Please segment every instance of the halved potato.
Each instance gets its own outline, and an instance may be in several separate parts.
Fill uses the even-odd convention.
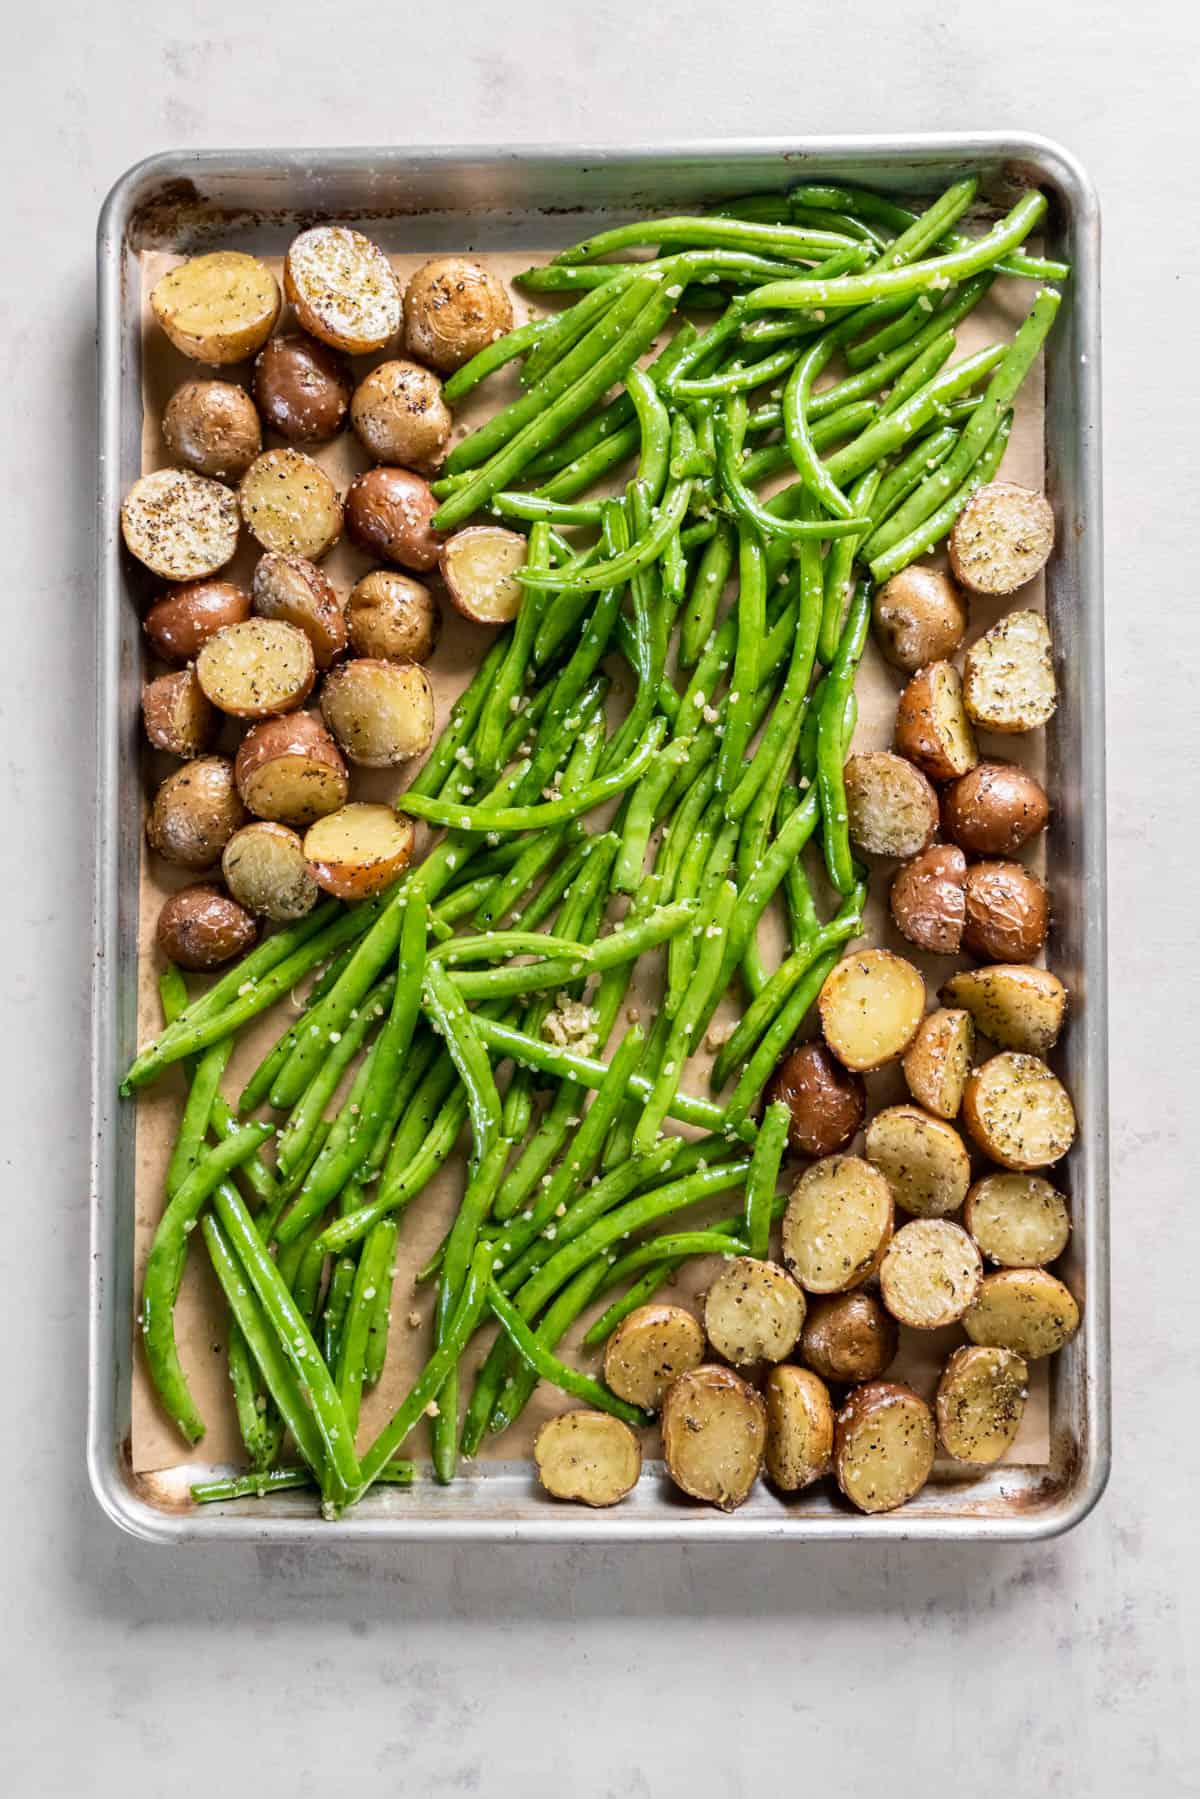
[[[901,1062],[912,1097],[929,1112],[942,1119],[953,1120],[960,1111],[963,1092],[974,1054],[975,1032],[970,1014],[963,1009],[941,1008],[925,1016]]]
[[[974,864],[967,872],[964,890],[966,914],[962,944],[975,955],[1002,963],[1030,962],[1045,943],[1049,925],[1049,896],[1045,884],[1019,862],[992,860]]]
[[[603,1411],[571,1411],[546,1420],[534,1441],[533,1456],[541,1486],[554,1497],[600,1507],[617,1503],[636,1486],[641,1470],[641,1448],[635,1433],[621,1420]]]
[[[761,1396],[732,1370],[707,1363],[679,1376],[667,1389],[662,1402],[661,1427],[667,1475],[685,1492],[729,1512],[737,1508],[749,1495],[762,1465],[766,1438],[766,1406]]]
[[[205,643],[228,625],[241,622],[251,615],[251,598],[244,588],[229,580],[202,579],[171,587],[151,604],[143,619],[143,629],[152,650],[166,662],[193,662]]]
[[[817,1375],[804,1368],[786,1365],[770,1368],[764,1388],[767,1415],[766,1472],[776,1487],[785,1492],[801,1491],[823,1476],[829,1469],[833,1451],[834,1417],[828,1391]]]
[[[995,1463],[1008,1451],[1021,1425],[1027,1396],[1028,1366],[1019,1354],[999,1346],[960,1346],[949,1359],[939,1381],[935,1404],[939,1433],[946,1452],[956,1459],[983,1464]]]
[[[604,1360],[604,1376],[609,1387],[617,1396],[652,1412],[658,1409],[665,1389],[677,1376],[698,1366],[704,1361],[705,1343],[704,1332],[696,1316],[679,1305],[649,1303],[630,1312],[608,1339]]]
[[[970,1159],[962,1139],[951,1124],[912,1105],[902,1104],[883,1109],[871,1120],[866,1133],[866,1157],[886,1175],[898,1206],[920,1218],[939,1218],[962,1207],[970,1184]]]
[[[434,650],[440,633],[441,617],[437,602],[427,587],[412,577],[397,570],[379,568],[368,573],[352,589],[346,605],[346,623],[353,652],[355,656],[425,664]]]
[[[962,1321],[972,1343],[1009,1349],[1027,1360],[1039,1359],[1059,1351],[1078,1330],[1080,1316],[1078,1304],[1064,1284],[1044,1269],[1006,1269],[984,1276],[975,1302]]]
[[[372,658],[355,658],[338,665],[327,677],[321,693],[321,714],[343,751],[355,763],[369,767],[389,767],[423,753],[432,741],[435,720],[432,687],[424,670],[415,664]]]
[[[200,755],[210,741],[216,715],[200,687],[193,668],[187,668],[162,675],[144,685],[142,695],[143,720],[147,738],[153,747],[187,759]]]
[[[1055,1261],[1065,1250],[1070,1234],[1069,1210],[1064,1196],[1045,1179],[1032,1173],[992,1173],[977,1181],[968,1192],[963,1221],[985,1257],[992,1262],[1011,1267],[1037,1267]]]
[[[840,1490],[851,1503],[868,1514],[891,1510],[907,1502],[924,1486],[932,1469],[936,1445],[934,1419],[930,1408],[911,1388],[896,1382],[874,1381],[855,1387],[836,1419],[833,1470]]]
[[[962,679],[953,664],[943,661],[931,664],[914,675],[903,690],[898,703],[895,732],[896,749],[934,781],[946,781],[967,772],[979,759],[971,723],[964,708]]]
[[[939,821],[937,796],[925,775],[908,760],[889,751],[867,751],[851,756],[845,767],[845,785],[850,835],[855,846],[869,854],[897,858],[914,857],[929,844]]]
[[[779,1063],[767,1088],[766,1105],[779,1101],[790,1108],[788,1146],[797,1153],[812,1157],[828,1156],[845,1147],[859,1131],[866,1109],[866,1088],[861,1076],[844,1067],[819,1039],[797,1046]]]
[[[873,1164],[855,1156],[833,1156],[814,1163],[802,1176],[793,1190],[782,1224],[782,1255],[785,1268],[809,1294],[840,1293],[859,1285],[876,1271],[891,1236],[893,1224],[893,1194],[887,1179]]]
[[[272,449],[255,459],[243,477],[237,493],[244,523],[264,550],[318,560],[340,537],[343,520],[342,502],[329,476],[310,456],[291,448]]]
[[[1045,829],[1051,808],[1044,787],[1025,769],[1013,763],[985,760],[942,790],[942,825],[945,835],[969,854],[985,856],[1009,856]]]
[[[401,874],[410,861],[415,833],[411,821],[398,815],[386,804],[352,803],[317,820],[305,833],[304,852],[318,886],[338,898],[349,900],[363,899],[385,888]]]
[[[341,431],[348,411],[353,382],[343,358],[328,346],[305,333],[288,333],[271,338],[256,359],[254,371],[254,394],[264,422],[290,445],[328,442]]]
[[[1067,991],[1059,978],[1046,969],[1022,964],[999,964],[957,973],[942,987],[940,999],[970,1012],[978,1030],[1002,1048],[1045,1056],[1057,1041],[1066,1016]]]
[[[479,624],[498,625],[511,622],[521,608],[524,590],[514,576],[514,571],[524,566],[527,558],[527,540],[523,535],[498,526],[471,526],[449,537],[442,548],[439,567],[452,603],[462,615]]]
[[[370,554],[420,573],[431,569],[437,564],[445,539],[431,524],[438,505],[426,481],[418,474],[400,467],[377,466],[357,475],[347,492],[345,506],[346,531],[354,543]]]
[[[172,581],[191,581],[215,573],[231,560],[237,547],[240,520],[236,496],[222,483],[188,469],[164,469],[142,476],[128,492],[121,508],[121,529],[126,546],[132,555],[159,576]]]
[[[158,946],[169,961],[188,971],[205,972],[220,966],[249,949],[257,937],[257,925],[250,911],[216,884],[203,883],[177,891],[167,899],[160,911],[156,928]]]
[[[965,899],[966,860],[958,846],[934,844],[898,868],[890,887],[890,909],[897,928],[910,942],[930,953],[947,955],[956,953],[960,947],[966,914]]]
[[[968,622],[966,605],[954,582],[944,572],[926,565],[912,564],[892,577],[875,593],[873,604],[874,635],[887,662],[913,675],[929,663],[950,658],[961,644]]]
[[[354,229],[337,225],[320,225],[299,233],[288,249],[284,270],[284,289],[302,327],[324,343],[353,354],[363,354],[381,349],[398,332],[401,318],[401,290],[386,256],[372,241]]]
[[[200,380],[184,383],[170,398],[162,419],[163,438],[175,459],[199,474],[227,481],[239,479],[262,449],[261,424],[253,400],[241,386],[219,380]]]
[[[349,797],[349,777],[343,758],[329,734],[313,715],[301,712],[261,722],[245,733],[234,764],[238,790],[247,809],[261,819],[301,827],[339,809]]]
[[[963,1118],[969,1133],[982,1150],[1003,1167],[1025,1172],[1051,1165],[1065,1155],[1076,1135],[1076,1116],[1066,1089],[1042,1059],[1032,1055],[1003,1051],[972,1072],[964,1089]]]
[[[864,1288],[815,1300],[810,1305],[800,1340],[800,1354],[804,1362],[827,1381],[852,1384],[879,1377],[895,1358],[899,1344],[899,1327],[876,1295]]]
[[[150,293],[151,311],[173,345],[187,357],[216,367],[236,363],[254,354],[267,339],[279,315],[281,300],[278,284],[266,265],[253,255],[234,251],[215,251],[191,258],[162,276]]]
[[[147,823],[147,836],[152,848],[169,862],[197,871],[210,868],[218,862],[227,841],[246,819],[234,782],[232,765],[226,758],[209,756],[193,760],[169,775],[156,792]]]
[[[759,1361],[780,1362],[791,1352],[799,1337],[806,1311],[805,1294],[784,1269],[769,1261],[739,1255],[726,1261],[705,1295],[704,1330],[715,1352],[736,1366],[748,1367]]]
[[[250,911],[276,921],[292,920],[305,915],[315,905],[319,890],[311,874],[299,836],[282,824],[262,821],[250,824],[238,830],[226,845],[222,857],[222,873],[231,894]]]
[[[280,620],[254,618],[223,628],[202,647],[196,663],[197,677],[206,696],[219,710],[241,718],[264,718],[284,713],[300,705],[312,689],[317,671],[310,638],[297,627]]]
[[[253,610],[259,617],[281,619],[303,631],[311,643],[317,670],[325,670],[344,652],[347,642],[347,626],[336,590],[330,580],[316,564],[304,557],[268,552],[259,559],[252,580]]]
[[[901,1055],[913,1039],[925,1010],[925,983],[914,965],[886,950],[874,949],[852,953],[831,970],[822,987],[818,1002],[822,1032],[831,1050],[846,1067],[863,1073],[879,1067]]]
[[[964,663],[963,694],[966,712],[975,723],[984,729],[1006,734],[1023,733],[1045,726],[1057,707],[1057,689],[1050,636],[1043,615],[1030,610],[1016,610],[997,623],[968,649]]]
[[[892,1238],[878,1272],[884,1305],[898,1321],[917,1329],[937,1329],[960,1320],[974,1299],[982,1278],[982,1261],[974,1241],[962,1227],[942,1217],[925,1217],[902,1226]]]
[[[995,596],[1011,594],[1042,570],[1053,548],[1055,530],[1053,512],[1043,495],[1010,482],[992,482],[979,488],[957,517],[949,542],[950,562],[956,579],[973,592]]]
[[[451,373],[512,328],[513,314],[510,298],[502,281],[493,272],[460,256],[441,256],[426,262],[412,276],[405,291],[403,307],[407,346],[412,354],[442,373]]]

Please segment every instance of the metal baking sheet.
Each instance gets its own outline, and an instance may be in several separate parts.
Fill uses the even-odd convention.
[[[1070,1528],[1100,1496],[1108,1468],[1106,1037],[1104,933],[1103,691],[1099,434],[1098,212],[1087,178],[1064,151],[1041,139],[984,136],[705,144],[665,150],[216,152],[158,157],[135,167],[114,187],[100,219],[99,246],[100,435],[96,911],[89,1469],[99,1502],[121,1527],[156,1541],[348,1537],[627,1540],[1034,1538]],[[1046,359],[1045,482],[1058,518],[1058,545],[1047,576],[1047,611],[1059,650],[1062,701],[1046,746],[1055,814],[1047,847],[1057,900],[1050,958],[1073,990],[1073,1017],[1058,1059],[1079,1111],[1080,1135],[1067,1167],[1075,1227],[1067,1277],[1084,1301],[1084,1329],[1051,1366],[1050,1458],[1043,1466],[1003,1466],[983,1476],[941,1475],[901,1513],[864,1519],[823,1489],[786,1502],[763,1485],[732,1518],[699,1509],[674,1492],[653,1467],[623,1506],[599,1515],[552,1504],[535,1491],[528,1461],[481,1463],[450,1490],[425,1481],[409,1492],[378,1491],[342,1522],[321,1524],[304,1494],[197,1511],[186,1502],[192,1470],[134,1475],[129,1458],[135,1147],[132,1109],[115,1101],[115,1081],[135,1042],[137,908],[142,802],[137,736],[140,654],[136,611],[127,592],[116,521],[121,494],[141,470],[140,254],[148,249],[184,253],[215,244],[278,251],[298,226],[327,218],[361,224],[392,253],[468,248],[495,253],[574,240],[598,220],[680,208],[809,179],[854,178],[906,196],[927,193],[966,173],[978,173],[985,200],[1003,207],[1030,180],[1052,196],[1047,250],[1069,257],[1075,269]]]

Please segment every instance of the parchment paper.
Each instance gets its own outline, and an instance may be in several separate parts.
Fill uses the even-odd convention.
[[[137,1473],[245,1461],[228,1389],[225,1353],[226,1308],[197,1235],[180,1294],[175,1319],[181,1359],[208,1429],[202,1443],[190,1455],[160,1408],[137,1346],[132,1393],[132,1468]],[[387,1364],[378,1386],[363,1399],[359,1447],[370,1441],[400,1402],[430,1352],[433,1291],[412,1278],[443,1238],[463,1191],[466,1147],[462,1146],[402,1217]],[[161,275],[181,257],[148,252],[142,257],[144,422],[143,470],[169,465],[160,430],[161,413],[172,392],[185,381],[211,374],[248,384],[250,367],[208,372],[176,352],[153,322],[145,297]],[[183,1078],[176,1069],[138,1101],[135,1251],[136,1292],[162,1203],[163,1179],[182,1104]],[[143,851],[139,933],[139,1043],[162,1028],[157,982],[164,963],[155,941],[155,924],[164,896],[196,878]],[[427,670],[433,685],[439,729],[491,641],[492,633],[470,624],[443,602],[443,631]],[[854,749],[889,747],[901,677],[886,665],[870,642],[855,686],[860,707]],[[1001,476],[1040,489],[1043,475],[1042,378],[1040,361],[1022,389]],[[999,338],[1009,339],[1030,304],[1030,284],[1001,280],[959,328],[955,360]],[[891,863],[875,865],[861,946],[875,943],[895,949],[921,966],[933,1005],[938,987],[961,961],[922,955],[896,933],[886,910]],[[966,1337],[958,1326],[935,1332],[901,1331],[901,1351],[889,1372],[931,1399],[944,1358]],[[1020,1432],[1006,1460],[1011,1464],[1042,1465],[1049,1461],[1049,1389],[1045,1362],[1031,1364],[1030,1398]],[[483,1444],[482,1458],[525,1456],[543,1419],[573,1403],[543,1381],[516,1426]],[[225,1075],[224,1090],[231,1100],[295,1011],[280,1005],[244,1034]],[[659,998],[661,953],[640,961],[614,1039],[636,1016],[652,1022]],[[514,370],[495,376],[456,410],[456,437],[463,435],[517,391]],[[342,490],[368,460],[350,431],[312,452]],[[981,754],[1019,760],[1041,776],[1045,757],[1042,733],[980,740]],[[343,540],[321,563],[342,595],[373,565],[370,559]],[[353,771],[353,798],[392,799],[408,782],[407,772]],[[695,1261],[659,1292],[663,1298],[694,1299],[712,1279],[714,1263]],[[868,1077],[870,1110],[909,1097],[897,1065]],[[600,1352],[579,1352],[579,1340],[612,1293],[588,1310],[560,1346],[565,1359],[597,1371]],[[682,1218],[686,1228],[738,1211],[741,1189],[732,1189]],[[975,600],[968,642],[991,626],[1013,603]],[[224,574],[247,585],[259,551],[244,534],[237,558]],[[527,250],[485,259],[506,278],[547,253]],[[609,704],[619,712],[627,702],[629,676],[619,655],[605,664],[615,681]],[[837,904],[823,881],[818,851],[805,859],[823,917]],[[771,912],[760,937],[769,967],[783,954],[783,931]],[[705,1095],[711,1054],[702,1051],[688,1067],[681,1086]],[[146,802],[175,760],[146,751]],[[1021,591],[1019,605],[1044,608],[1041,580]],[[395,254],[389,260],[402,277],[411,273],[424,256]],[[353,359],[356,379],[374,363],[403,352],[393,346],[378,357]],[[403,1452],[419,1458],[427,1453],[423,1422]],[[464,1360],[464,1392],[491,1335]],[[534,311],[513,288],[517,324]],[[231,721],[220,748],[232,753],[238,734]],[[713,1022],[737,1017],[739,1008],[727,1000]],[[1041,871],[1040,839],[1026,859]],[[656,1432],[648,1432],[645,1452],[657,1455]],[[292,327],[287,307],[278,329]],[[279,275],[281,259],[265,258]],[[281,442],[267,433],[265,448]]]

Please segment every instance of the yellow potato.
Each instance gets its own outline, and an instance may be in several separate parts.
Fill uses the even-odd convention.
[[[941,1119],[954,1120],[961,1109],[962,1097],[974,1054],[975,1033],[971,1015],[965,1009],[939,1008],[925,1017],[902,1059],[903,1072],[913,1098],[928,1111]]]
[[[612,1505],[626,1496],[637,1483],[641,1469],[641,1449],[635,1433],[621,1420],[603,1411],[571,1411],[549,1419],[539,1430],[532,1453],[542,1487],[556,1498],[578,1501],[596,1507]]]
[[[1044,1269],[1011,1269],[984,1276],[974,1303],[963,1318],[964,1329],[973,1343],[1009,1349],[1028,1360],[1038,1359],[1057,1352],[1073,1337],[1080,1323],[1079,1305],[1064,1284]]]
[[[977,1181],[968,1194],[963,1221],[986,1258],[992,1262],[1011,1267],[1037,1267],[1055,1261],[1065,1250],[1071,1230],[1066,1199],[1045,1179],[1032,1173],[992,1173]]]
[[[285,291],[302,327],[324,343],[349,353],[362,354],[379,350],[398,332],[401,319],[401,291],[385,254],[359,231],[339,225],[319,225],[297,235],[286,254],[284,277]]]
[[[251,255],[233,251],[217,251],[193,257],[167,273],[156,284],[150,295],[151,311],[174,346],[189,358],[213,366],[232,364],[252,356],[268,338],[278,317],[281,303],[279,287],[266,265]]]
[[[678,1305],[651,1303],[632,1310],[609,1337],[605,1350],[604,1373],[607,1384],[617,1396],[650,1411],[658,1410],[665,1388],[679,1375],[700,1365],[704,1361],[705,1339],[701,1325],[692,1313]]]
[[[918,1030],[925,1009],[925,984],[916,967],[890,951],[873,949],[851,953],[832,969],[821,989],[818,1002],[822,1031],[829,1048],[847,1068],[863,1073],[902,1056]]]
[[[730,1369],[708,1364],[682,1374],[667,1388],[662,1405],[661,1424],[665,1464],[669,1476],[684,1492],[731,1512],[748,1497],[762,1465],[766,1439],[766,1407],[759,1393]]]
[[[782,1251],[785,1268],[809,1294],[841,1293],[864,1282],[877,1269],[891,1235],[893,1222],[893,1195],[887,1179],[870,1163],[854,1156],[834,1155],[815,1163],[803,1173],[792,1193],[782,1224]]]
[[[807,1308],[803,1292],[785,1270],[770,1262],[749,1257],[734,1257],[725,1262],[705,1296],[704,1325],[709,1342],[719,1355],[736,1366],[747,1367],[761,1360],[778,1363],[791,1352],[799,1337]]]
[[[869,1123],[866,1135],[866,1155],[886,1176],[898,1205],[915,1216],[925,1218],[940,1217],[959,1209],[964,1203],[970,1183],[970,1159],[962,1139],[951,1124],[926,1113],[916,1106],[901,1104],[881,1110]]]
[[[893,1509],[907,1502],[924,1486],[932,1469],[936,1444],[935,1422],[929,1407],[914,1391],[901,1383],[878,1381],[855,1387],[836,1419],[833,1470],[841,1491],[858,1509],[871,1514]]]
[[[240,483],[238,498],[244,523],[264,550],[316,561],[340,538],[343,519],[342,502],[328,474],[310,457],[298,450],[287,448],[267,451],[253,462]]]
[[[958,1348],[948,1361],[940,1379],[935,1404],[939,1433],[946,1451],[956,1459],[983,1464],[995,1463],[1005,1454],[1018,1433],[1024,1412],[1027,1394],[1028,1368],[1021,1356],[1006,1348],[970,1345]]]
[[[921,1218],[903,1226],[894,1234],[879,1269],[880,1287],[885,1306],[898,1321],[916,1329],[936,1329],[959,1321],[975,1298],[983,1273],[978,1248],[964,1229],[944,1218]]]
[[[820,1478],[829,1470],[833,1450],[834,1416],[827,1388],[817,1375],[806,1369],[781,1364],[770,1369],[763,1389],[767,1412],[766,1472],[774,1485],[784,1492],[798,1492]]]

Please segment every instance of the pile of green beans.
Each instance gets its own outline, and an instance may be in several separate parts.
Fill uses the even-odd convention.
[[[229,1502],[309,1485],[332,1516],[379,1483],[403,1488],[415,1469],[397,1458],[428,1413],[435,1478],[448,1483],[486,1437],[515,1422],[539,1378],[636,1426],[648,1419],[558,1352],[565,1333],[600,1296],[621,1289],[585,1334],[586,1353],[692,1255],[769,1254],[789,1114],[760,1095],[864,916],[865,874],[851,852],[844,777],[875,585],[933,548],[1003,455],[1019,390],[1054,321],[1067,268],[1027,251],[1047,202],[1030,190],[986,233],[961,232],[977,189],[958,181],[918,212],[848,184],[811,184],[693,216],[639,221],[597,234],[516,279],[530,294],[565,303],[490,345],[445,383],[451,405],[519,361],[517,396],[454,445],[435,488],[438,531],[490,516],[527,530],[523,606],[483,660],[398,808],[442,835],[391,890],[351,908],[326,901],[191,999],[177,970],[163,978],[164,1030],[133,1059],[121,1091],[132,1095],[180,1064],[189,1086],[140,1297],[145,1361],[166,1411],[190,1446],[206,1431],[175,1336],[175,1305],[195,1229],[229,1305],[228,1372],[249,1471],[194,1487],[197,1502]],[[359,1428],[385,1367],[404,1220],[466,1135],[462,1199],[439,1249],[412,1278],[436,1282],[429,1358],[390,1416]],[[1013,339],[958,356],[956,331],[999,277],[1041,283]],[[305,1003],[230,1103],[220,1083],[241,1032],[311,975]],[[636,967],[642,993],[661,983],[651,1020],[620,1019]],[[719,1015],[724,1026],[704,1093],[694,1059]],[[482,1331],[492,1341],[468,1395],[459,1362]],[[787,947],[771,966],[760,925],[775,913]],[[838,910],[823,920],[809,875],[819,865]],[[734,1188],[737,1210],[712,1223],[713,1201]],[[630,695],[614,723],[611,693]]]

